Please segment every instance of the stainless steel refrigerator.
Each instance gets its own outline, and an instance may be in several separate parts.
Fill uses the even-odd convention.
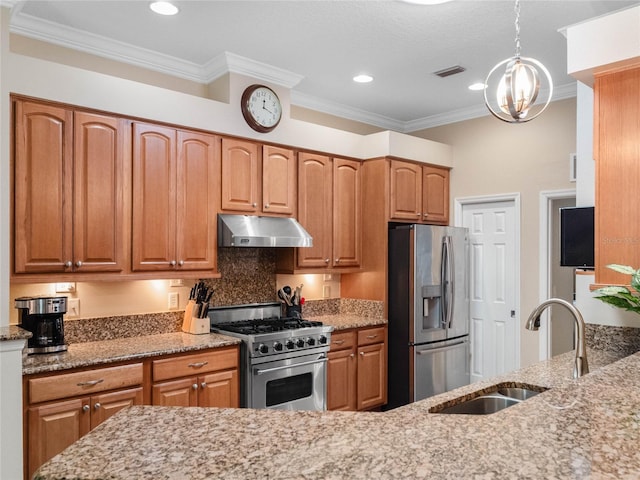
[[[388,409],[426,398],[468,384],[470,380],[469,307],[469,273],[468,263],[469,253],[468,232],[466,228],[423,225],[389,224],[388,281],[388,336],[389,340],[388,361]]]

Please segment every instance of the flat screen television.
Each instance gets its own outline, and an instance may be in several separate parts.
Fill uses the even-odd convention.
[[[571,208],[560,208],[560,266],[588,269],[594,269],[594,207],[569,207]]]

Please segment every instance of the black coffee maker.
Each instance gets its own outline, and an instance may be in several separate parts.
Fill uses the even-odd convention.
[[[36,297],[22,297],[15,299],[15,306],[19,311],[19,327],[29,331],[34,335],[28,341],[27,354],[62,352],[68,350],[64,340],[64,332],[63,317],[67,309],[67,297],[56,297],[38,296]]]

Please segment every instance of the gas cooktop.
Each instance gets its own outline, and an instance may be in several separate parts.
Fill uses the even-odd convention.
[[[270,318],[247,320],[217,324],[216,327],[221,330],[249,335],[254,335],[264,333],[269,333],[287,330],[293,330],[303,328],[318,327],[323,325],[322,322],[305,320],[297,318],[281,318],[274,317]]]

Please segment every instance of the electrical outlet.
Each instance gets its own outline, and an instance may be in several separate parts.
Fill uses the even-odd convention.
[[[329,285],[324,285],[323,288],[323,298],[330,298],[331,294],[331,286]]]
[[[79,318],[80,316],[80,308],[79,299],[75,298],[72,298],[67,300],[67,311],[65,315],[66,318]]]
[[[178,309],[179,298],[179,294],[176,292],[172,292],[168,294],[168,307],[171,311],[172,310]]]

